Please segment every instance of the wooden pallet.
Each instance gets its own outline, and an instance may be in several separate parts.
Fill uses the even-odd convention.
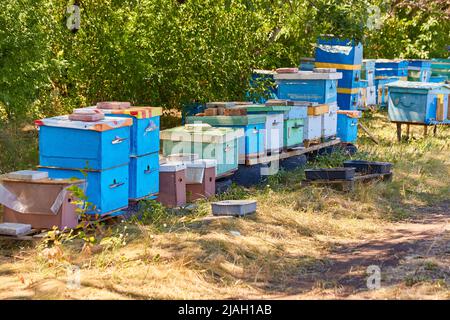
[[[326,186],[335,188],[342,191],[350,191],[354,190],[356,183],[364,183],[376,181],[391,181],[393,176],[392,172],[388,173],[376,174],[356,175],[352,180],[302,180],[302,186],[307,186],[311,185],[320,186]]]
[[[319,150],[325,148],[336,145],[341,143],[340,139],[338,138],[325,142],[321,142],[307,147],[303,147],[293,148],[290,150],[284,151],[278,154],[274,154],[258,158],[259,159],[250,159],[246,161],[245,165],[250,166],[258,164],[263,164],[278,160],[284,159],[304,154]]]

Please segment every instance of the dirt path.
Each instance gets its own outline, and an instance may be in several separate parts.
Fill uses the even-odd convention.
[[[393,290],[398,286],[411,287],[419,283],[435,283],[440,281],[450,285],[450,201],[446,201],[433,207],[419,208],[414,212],[412,218],[405,222],[396,223],[386,229],[382,237],[361,243],[342,244],[335,248],[328,257],[325,269],[299,278],[298,287],[305,289],[297,294],[279,297],[283,299],[314,298],[367,298],[377,291],[368,291],[367,283],[368,276],[374,273],[368,272],[368,266],[375,266],[379,268],[381,277],[381,289],[388,290]]]

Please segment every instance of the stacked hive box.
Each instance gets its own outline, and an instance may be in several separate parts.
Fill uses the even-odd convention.
[[[132,107],[121,109],[109,109],[107,104],[106,107],[99,110],[109,117],[125,118],[132,119],[133,123],[130,134],[130,153],[129,176],[129,198],[132,200],[137,200],[149,197],[158,193],[159,189],[159,172],[160,126],[160,117],[162,113],[162,108],[152,107]]]
[[[337,104],[340,109],[350,110],[354,110],[358,107],[358,102],[361,74],[361,68],[363,53],[363,48],[360,43],[356,44],[354,41],[334,39],[319,39],[318,42],[315,53],[315,64],[316,68],[335,68],[338,72],[342,73],[342,78],[338,81],[337,96]]]
[[[429,83],[399,81],[395,83],[388,84],[389,90],[389,105],[388,109],[389,119],[394,122],[429,124],[435,124],[450,123],[449,106],[450,85]]]
[[[338,110],[338,120],[337,135],[342,142],[349,143],[355,143],[357,139],[357,135],[358,131],[357,128],[358,124],[358,120],[361,116],[361,111],[349,110]]]
[[[375,60],[364,59],[366,60],[363,60],[361,76],[362,79],[361,84],[362,84],[360,92],[360,96],[364,100],[358,104],[365,110],[368,106],[372,106],[377,104],[376,95],[377,90],[375,84]]]
[[[444,82],[450,80],[450,59],[432,59],[431,70],[432,68],[432,75],[430,79],[430,82]]]
[[[307,58],[305,57],[300,59],[299,69],[302,71],[313,71],[313,70],[315,66],[315,62],[314,58]]]
[[[215,127],[227,127],[241,129],[244,131],[244,136],[241,137],[239,141],[239,163],[243,163],[247,160],[260,157],[266,155],[265,140],[266,135],[265,130],[266,116],[254,114],[255,115],[235,116],[206,116],[202,117],[196,116],[187,118],[187,124],[205,123]]]
[[[224,128],[214,128],[207,124],[188,124],[182,127],[178,127],[161,131],[160,137],[163,144],[163,154],[166,156],[174,154],[195,154],[202,159],[213,159],[217,161],[216,173],[218,178],[233,172],[238,169],[239,143],[240,138],[244,136],[244,132],[242,129]]]
[[[48,172],[50,178],[87,178],[87,184],[86,197],[96,208],[90,208],[88,213],[104,215],[118,211],[128,206],[129,176],[130,146],[130,128],[133,123],[133,119],[106,117],[102,120],[92,122],[76,121],[70,120],[68,116],[60,116],[36,121],[39,128],[40,170]]]
[[[423,82],[429,82],[431,75],[431,61],[425,60],[409,60],[408,67],[408,81]]]
[[[381,106],[385,107],[388,102],[388,88],[387,84],[401,80],[407,80],[408,72],[408,61],[404,60],[398,60],[378,59],[375,63],[375,85],[377,89],[377,103]]]
[[[338,80],[342,78],[342,73],[337,72],[333,69],[326,70],[322,69],[321,70],[315,69],[321,72],[302,71],[295,73],[280,73],[275,76],[278,86],[278,96],[282,99],[288,99],[297,102],[326,105],[326,107],[322,106],[319,109],[312,105],[307,106],[303,105],[303,108],[309,108],[310,111],[303,122],[303,140],[309,141],[336,135],[336,131],[337,91]],[[324,111],[319,114],[318,110]]]

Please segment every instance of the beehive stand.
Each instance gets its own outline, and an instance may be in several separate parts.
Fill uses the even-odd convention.
[[[422,126],[423,128],[423,136],[426,137],[428,136],[428,127],[433,127],[433,135],[436,136],[437,132],[437,126],[442,125],[450,125],[450,123],[425,124],[418,123],[417,124],[408,122],[397,122],[391,121],[396,124],[397,132],[397,140],[400,142],[402,139],[402,125],[405,124],[406,126],[406,139],[409,139],[410,135],[410,129],[411,125]]]
[[[337,138],[326,142],[318,143],[313,145],[311,144],[307,147],[300,147],[289,150],[279,153],[252,159],[247,159],[245,165],[250,166],[258,164],[262,164],[270,162],[300,155],[308,153],[339,144],[342,142]]]

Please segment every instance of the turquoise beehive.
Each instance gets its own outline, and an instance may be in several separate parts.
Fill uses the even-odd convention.
[[[450,93],[450,85],[430,83],[399,81],[387,85],[389,89],[389,98],[388,109],[389,119],[394,122],[399,122],[425,124],[437,124],[450,123],[448,111],[448,97]]]

